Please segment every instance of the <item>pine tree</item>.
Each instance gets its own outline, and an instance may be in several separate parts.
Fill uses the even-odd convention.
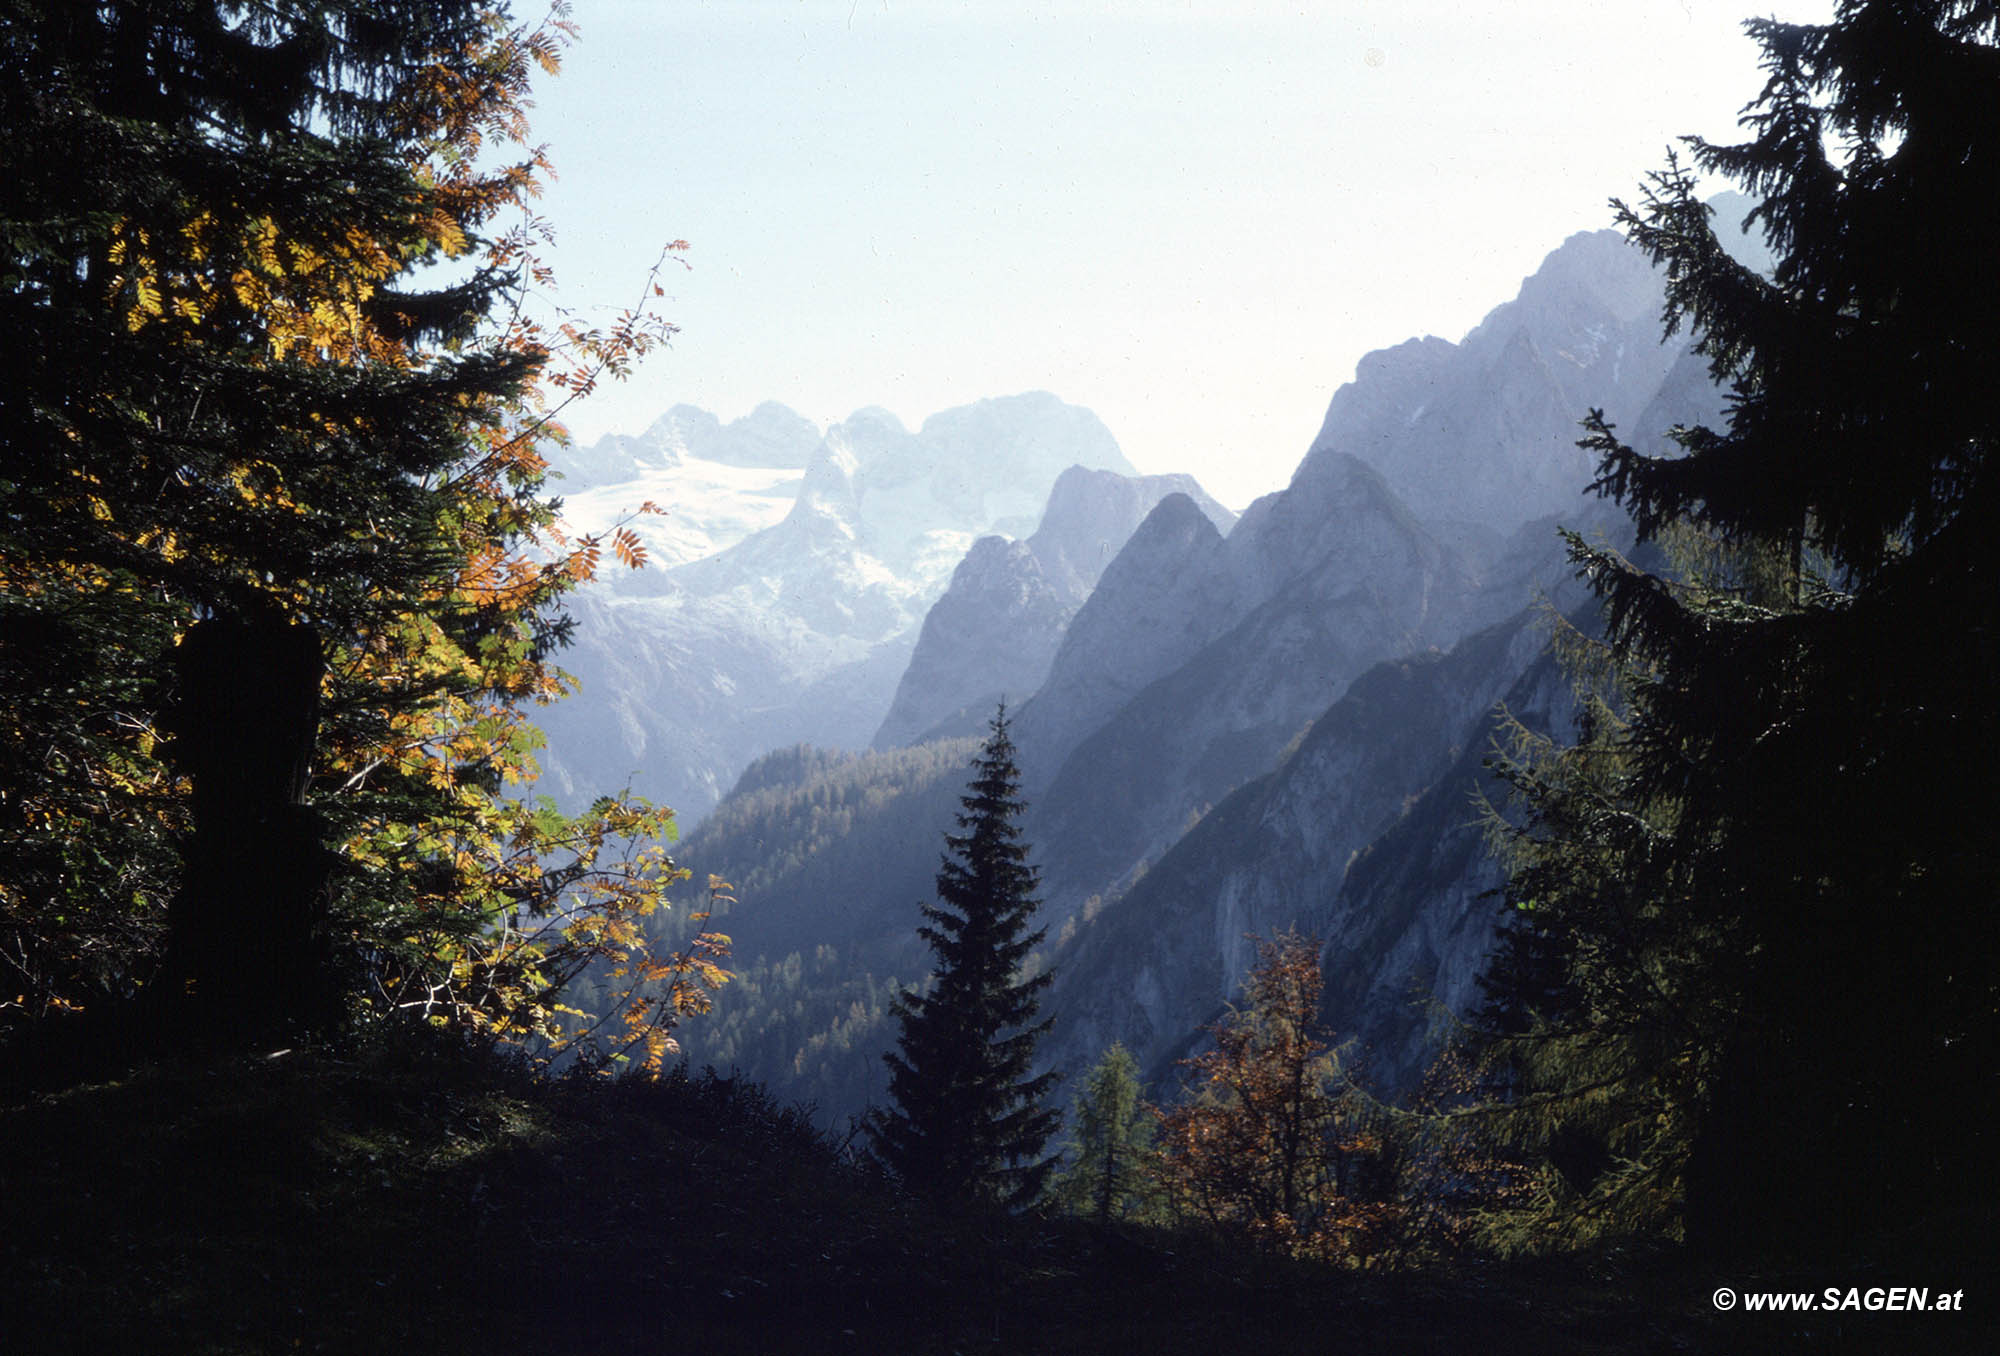
[[[980,1198],[1015,1207],[1036,1198],[1053,1163],[1041,1155],[1059,1117],[1039,1104],[1057,1078],[1053,1071],[1030,1077],[1035,1044],[1050,1023],[1036,1023],[1037,996],[1053,979],[1047,971],[1023,978],[1023,967],[1045,932],[1030,929],[1038,877],[1016,822],[1023,808],[1004,703],[973,765],[974,772],[936,881],[938,903],[923,906],[919,936],[932,948],[938,964],[929,990],[905,990],[891,1006],[900,1026],[899,1049],[886,1055],[894,1108],[875,1113],[868,1126],[877,1156],[913,1188],[937,1198]]]
[[[1598,732],[1589,776],[1529,776],[1530,824],[1545,864],[1571,854],[1614,890],[1594,898],[1545,873],[1518,894],[1570,929],[1580,1018],[1600,1031],[1623,1027],[1626,1057],[1593,1068],[1573,1062],[1569,1088],[1601,1099],[1610,1090],[1675,1111],[1688,1129],[1657,1148],[1658,1190],[1685,1193],[1688,1231],[1706,1244],[1824,1240],[1946,1205],[1992,1169],[1973,1128],[1993,1122],[2000,1051],[2000,853],[1995,847],[2000,710],[1993,676],[2000,656],[2000,415],[1992,204],[2000,191],[2000,7],[1971,0],[1846,0],[1828,24],[1749,23],[1769,77],[1736,146],[1690,141],[1691,166],[1672,160],[1620,222],[1668,275],[1668,329],[1686,325],[1733,397],[1726,427],[1675,430],[1679,456],[1643,457],[1594,411],[1586,444],[1601,455],[1597,490],[1632,510],[1642,541],[1679,536],[1708,552],[1698,568],[1670,576],[1576,542],[1572,550],[1604,601],[1610,651],[1626,696],[1616,733]],[[1760,277],[1724,252],[1696,193],[1696,170],[1730,175],[1750,192],[1777,266]],[[1584,773],[1574,757],[1542,768]]]
[[[1070,1141],[1063,1166],[1051,1182],[1052,1197],[1065,1209],[1105,1224],[1122,1219],[1144,1219],[1155,1213],[1160,1201],[1153,1161],[1157,1124],[1155,1113],[1142,1099],[1137,1061],[1122,1043],[1114,1043],[1104,1054],[1072,1104]]]

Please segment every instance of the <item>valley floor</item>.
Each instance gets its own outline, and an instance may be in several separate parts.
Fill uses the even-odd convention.
[[[453,1053],[401,1053],[342,1061],[312,1054],[173,1065],[0,1107],[0,1326],[19,1350],[52,1353],[612,1353],[675,1350],[727,1353],[1184,1352],[1582,1353],[1992,1351],[1991,1295],[1968,1293],[1966,1314],[1869,1313],[1803,1317],[1716,1313],[1709,1297],[1721,1280],[1684,1261],[1615,1265],[1470,1266],[1433,1274],[1359,1275],[1229,1253],[1189,1236],[1100,1232],[1067,1220],[941,1218],[839,1162],[833,1148],[751,1086],[712,1079],[548,1087]],[[1835,1277],[1726,1277],[1741,1288],[1819,1289]],[[1856,1279],[1856,1284],[1924,1283],[1919,1276]]]

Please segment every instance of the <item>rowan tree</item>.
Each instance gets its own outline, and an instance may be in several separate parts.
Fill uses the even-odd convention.
[[[890,1008],[900,1027],[898,1049],[885,1055],[894,1107],[877,1111],[867,1124],[878,1158],[913,1188],[934,1197],[984,1199],[1012,1207],[1037,1197],[1053,1163],[1042,1153],[1060,1118],[1040,1102],[1058,1077],[1052,1071],[1030,1076],[1035,1044],[1050,1023],[1035,1021],[1039,994],[1053,979],[1048,970],[1026,977],[1023,967],[1045,933],[1031,927],[1038,876],[1017,821],[1024,808],[1004,704],[989,725],[989,736],[973,762],[974,775],[956,816],[960,832],[946,835],[947,851],[936,879],[937,903],[924,905],[918,934],[932,949],[938,964],[928,988],[904,990]]]
[[[593,334],[524,307],[527,288],[548,282],[532,251],[542,226],[527,210],[547,163],[525,139],[530,72],[553,72],[570,27],[560,4],[537,26],[471,0],[295,0],[250,6],[223,0],[4,0],[0,7],[1,318],[17,349],[0,406],[0,952],[8,1026],[161,989],[170,899],[183,898],[180,932],[209,905],[185,869],[193,782],[205,775],[169,747],[171,717],[207,701],[175,655],[201,622],[288,627],[316,642],[322,664],[303,789],[331,859],[320,952],[366,1009],[466,1018],[494,1030],[561,1035],[555,978],[592,958],[698,989],[719,977],[712,938],[665,969],[642,952],[635,920],[678,874],[652,838],[670,829],[666,811],[609,800],[578,819],[508,797],[538,742],[524,709],[565,689],[552,657],[569,632],[555,600],[594,572],[603,545],[639,563],[633,535],[569,541],[543,488],[554,404],[624,366],[666,331],[637,313]],[[642,995],[632,1008],[657,1059],[670,1007]]]

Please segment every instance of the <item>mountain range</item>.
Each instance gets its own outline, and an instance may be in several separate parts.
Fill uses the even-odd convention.
[[[615,437],[553,455],[571,526],[601,532],[651,500],[666,512],[628,518],[656,563],[644,570],[607,576],[574,597],[577,644],[562,659],[581,690],[548,712],[540,789],[572,804],[620,786],[674,807],[685,822],[700,819],[742,769],[761,753],[799,741],[865,748],[885,718],[929,612],[973,543],[984,534],[1030,534],[1059,478],[1071,467],[1134,475],[1103,423],[1087,411],[1035,392],[934,414],[913,434],[887,411],[866,408],[824,431],[771,403],[728,425],[689,407],[676,408],[638,438]]]
[[[1053,968],[1043,1059],[1073,1074],[1121,1040],[1160,1086],[1234,994],[1261,936],[1296,925],[1322,938],[1327,1020],[1385,1092],[1420,1076],[1440,1013],[1467,1011],[1499,921],[1478,807],[1499,708],[1549,729],[1569,720],[1567,689],[1535,618],[1585,606],[1557,530],[1621,537],[1622,518],[1586,491],[1594,469],[1576,443],[1583,414],[1600,407],[1643,447],[1662,448],[1669,426],[1718,419],[1723,399],[1684,342],[1660,335],[1661,279],[1620,236],[1607,230],[1573,235],[1459,343],[1424,337],[1369,355],[1334,396],[1290,484],[1233,517],[1185,477],[1136,477],[1092,418],[1047,396],[1016,397],[934,417],[916,436],[869,410],[825,434],[797,474],[745,493],[795,495],[784,517],[595,603],[613,622],[593,643],[606,693],[595,728],[640,733],[621,749],[643,768],[655,749],[699,749],[713,812],[675,855],[745,886],[729,922],[745,981],[722,994],[711,1028],[685,1036],[692,1057],[733,1064],[839,1119],[879,1096],[885,996],[928,964],[914,931],[975,733],[1003,698],[1013,714],[1049,938],[1032,963]],[[799,426],[765,406],[753,431],[676,412],[661,435],[592,451],[582,474],[663,475],[646,448],[672,446],[688,467],[698,446],[774,446]],[[1007,466],[1012,500],[976,487],[987,466]],[[601,759],[559,743],[556,765],[602,771]],[[695,515],[705,525],[753,516],[741,508]],[[672,704],[685,731],[641,716]]]

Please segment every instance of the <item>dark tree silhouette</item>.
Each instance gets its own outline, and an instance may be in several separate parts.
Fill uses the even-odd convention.
[[[293,1019],[312,1027],[332,1021],[339,1001],[322,926],[325,887],[334,858],[324,844],[323,820],[304,800],[317,729],[324,662],[314,629],[288,621],[274,609],[248,619],[208,619],[192,626],[173,655],[180,698],[161,721],[172,733],[167,758],[191,777],[194,832],[185,852],[184,879],[170,903],[164,990],[187,1015],[210,1027],[269,1028]]]
[[[1041,1155],[1059,1117],[1039,1104],[1057,1077],[1053,1072],[1029,1077],[1035,1043],[1049,1023],[1036,1024],[1037,995],[1051,982],[1049,972],[1023,978],[1023,966],[1045,933],[1030,929],[1038,877],[1016,821],[1023,807],[1004,704],[991,722],[989,738],[973,762],[974,773],[936,881],[938,903],[922,907],[926,924],[917,931],[936,953],[937,969],[930,989],[905,991],[892,1008],[900,1024],[899,1050],[885,1056],[895,1108],[875,1113],[868,1127],[877,1156],[914,1188],[937,1198],[977,1197],[1017,1206],[1036,1197],[1052,1164]]]
[[[1536,848],[1513,893],[1570,963],[1574,1009],[1557,1023],[1615,1033],[1623,1061],[1571,1061],[1574,1086],[1688,1130],[1649,1149],[1668,1156],[1648,1190],[1684,1190],[1688,1233],[1706,1247],[1839,1238],[1859,1229],[1899,1227],[1989,1181],[2000,1045],[2000,851],[1996,851],[2000,630],[2000,348],[2000,283],[1991,206],[2000,196],[2000,7],[1968,0],[1846,0],[1826,25],[1750,22],[1768,77],[1737,146],[1690,140],[1691,167],[1672,160],[1620,222],[1668,276],[1667,328],[1686,325],[1733,398],[1726,428],[1675,429],[1678,455],[1648,458],[1621,441],[1601,411],[1586,422],[1601,467],[1595,489],[1632,510],[1642,540],[1662,543],[1683,567],[1669,576],[1576,541],[1572,552],[1603,598],[1617,693],[1578,757],[1518,766]],[[1777,265],[1763,277],[1726,254],[1696,193],[1695,170],[1730,175],[1748,190]]]

